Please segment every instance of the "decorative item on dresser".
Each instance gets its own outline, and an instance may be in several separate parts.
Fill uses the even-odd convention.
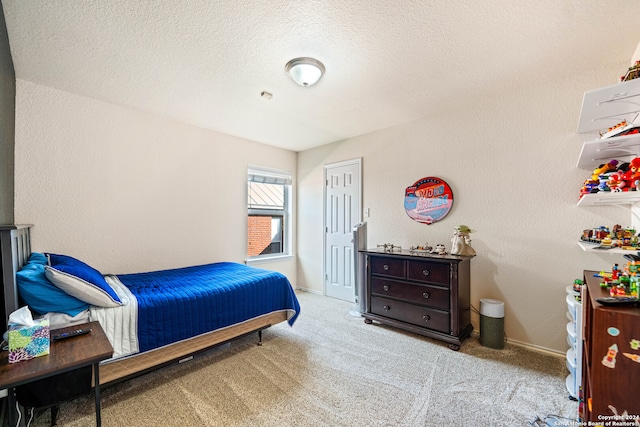
[[[377,250],[365,250],[367,261],[367,273],[366,290],[367,302],[366,312],[362,314],[367,324],[375,321],[449,343],[449,348],[459,350],[462,341],[470,335],[473,329],[470,320],[470,257],[432,254],[412,251],[388,252]]]

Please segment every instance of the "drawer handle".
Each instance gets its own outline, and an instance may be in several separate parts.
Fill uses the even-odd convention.
[[[383,288],[384,291],[389,291],[389,285],[384,285]]]
[[[424,321],[426,322],[430,320],[430,316],[428,315],[424,315],[423,318]]]
[[[389,268],[389,265],[385,265],[387,264],[383,265],[383,269],[386,271],[389,270],[390,266]]]
[[[428,276],[430,273],[431,272],[427,269],[423,270],[422,272],[424,276]]]
[[[390,310],[390,306],[386,305],[383,306],[383,307],[385,311],[389,311]]]
[[[425,299],[428,299],[430,296],[431,295],[427,292],[425,292],[422,294]]]

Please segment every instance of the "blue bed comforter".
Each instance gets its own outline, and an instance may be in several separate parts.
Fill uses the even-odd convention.
[[[289,324],[293,325],[300,311],[300,306],[291,285],[285,276],[277,272],[251,267],[237,263],[224,262],[198,266],[144,273],[117,275],[118,279],[131,291],[138,301],[138,339],[141,352],[166,345],[275,311],[289,311]]]

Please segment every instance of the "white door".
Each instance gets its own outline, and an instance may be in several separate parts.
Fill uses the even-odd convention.
[[[351,302],[355,302],[354,263],[354,252],[352,240],[352,228],[360,221],[361,203],[361,158],[325,166],[325,247],[325,295]]]

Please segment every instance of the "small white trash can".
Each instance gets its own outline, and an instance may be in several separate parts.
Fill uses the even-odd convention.
[[[485,298],[486,299],[480,299],[480,341],[481,345],[491,348],[498,349],[504,348],[504,303],[498,300]]]

